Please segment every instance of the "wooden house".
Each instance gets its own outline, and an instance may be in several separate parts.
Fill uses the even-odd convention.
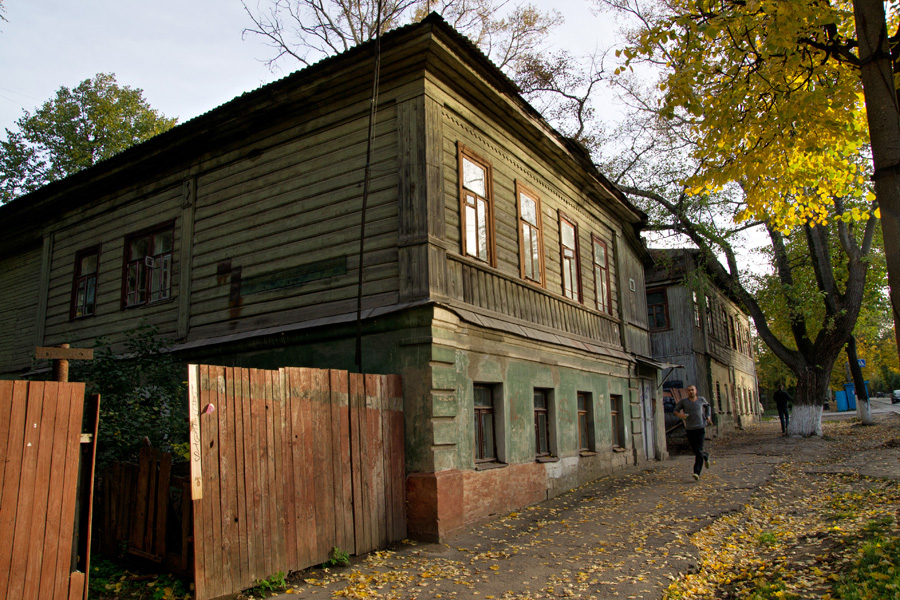
[[[121,342],[123,331],[143,320],[156,326],[186,360],[247,367],[295,366],[354,369],[357,326],[360,332],[362,370],[402,375],[406,432],[409,535],[440,540],[468,524],[539,501],[631,463],[666,458],[658,365],[651,357],[644,288],[644,263],[650,258],[637,235],[645,217],[594,167],[584,150],[552,129],[485,56],[435,14],[420,23],[395,30],[381,38],[381,71],[367,179],[367,150],[376,43],[364,44],[251,92],[95,166],[0,207],[0,375],[9,378],[31,373],[34,348],[62,343],[89,347],[98,336]]]
[[[664,388],[685,388],[692,384],[697,386],[698,392],[713,405],[719,430],[725,427],[739,427],[759,416],[759,400],[749,318],[728,292],[727,287],[706,274],[699,249],[652,249],[655,264],[647,273],[646,293],[653,357],[658,361],[678,365],[662,384]]]

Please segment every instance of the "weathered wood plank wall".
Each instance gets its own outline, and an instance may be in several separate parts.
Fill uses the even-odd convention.
[[[238,592],[279,571],[286,573],[326,562],[333,547],[358,555],[405,538],[405,471],[402,390],[399,376],[357,375],[344,371],[289,368],[276,371],[191,365],[190,370],[196,597],[200,600]]]
[[[24,366],[22,357],[32,355],[34,346],[37,318],[35,307],[39,296],[41,264],[41,249],[39,245],[33,248],[13,255],[0,257],[0,288],[8,292],[4,296],[3,309],[0,313],[0,373],[9,372],[20,369]]]
[[[84,383],[0,381],[0,597],[16,600],[48,599],[46,600],[87,598],[86,566],[81,572],[72,565],[81,450],[82,419],[84,411]],[[89,489],[93,483],[88,469],[88,478],[81,484]]]

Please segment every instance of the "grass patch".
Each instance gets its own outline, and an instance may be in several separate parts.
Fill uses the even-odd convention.
[[[257,580],[257,585],[246,591],[247,596],[264,598],[279,593],[284,592],[288,586],[284,572],[279,571],[268,578],[264,580]]]
[[[859,548],[856,560],[850,569],[845,572],[834,586],[831,597],[835,600],[877,600],[900,599],[900,537],[884,535],[884,530],[894,522],[891,516],[869,521],[862,529],[864,539]]]

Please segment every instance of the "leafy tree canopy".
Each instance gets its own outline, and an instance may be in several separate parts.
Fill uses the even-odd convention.
[[[806,222],[827,223],[832,197],[874,199],[865,166],[870,159],[868,130],[857,64],[853,11],[850,2],[821,3],[816,0],[668,0],[653,4],[637,0],[613,0],[612,5],[637,17],[639,25],[630,32],[630,45],[621,51],[628,64],[647,62],[662,68],[660,115],[687,124],[696,143],[692,153],[700,167],[685,183],[691,192],[704,193],[737,181],[745,190],[747,206],[738,218],[763,218],[786,230]],[[868,213],[864,208],[845,212],[842,219],[864,219]]]
[[[141,89],[118,85],[113,74],[100,73],[73,88],[61,87],[54,98],[46,102],[32,114],[27,111],[16,121],[17,131],[6,130],[6,140],[0,140],[0,202],[6,202],[99,162],[173,127],[178,119],[167,118],[148,104]]]

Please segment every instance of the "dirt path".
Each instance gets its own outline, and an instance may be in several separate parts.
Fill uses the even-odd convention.
[[[545,502],[480,525],[444,544],[409,543],[353,560],[351,567],[308,570],[293,577],[294,588],[279,598],[331,599],[335,597],[408,599],[513,598],[660,599],[675,579],[688,593],[682,597],[722,597],[753,579],[746,570],[770,568],[799,574],[801,588],[821,590],[829,584],[823,556],[833,553],[837,532],[829,530],[840,498],[898,487],[885,481],[900,480],[900,415],[876,416],[876,426],[864,428],[848,422],[825,422],[823,439],[781,438],[777,423],[766,422],[711,442],[712,466],[698,483],[691,478],[692,455],[678,454],[668,461],[622,471]],[[890,497],[880,504],[882,511],[899,509]]]

